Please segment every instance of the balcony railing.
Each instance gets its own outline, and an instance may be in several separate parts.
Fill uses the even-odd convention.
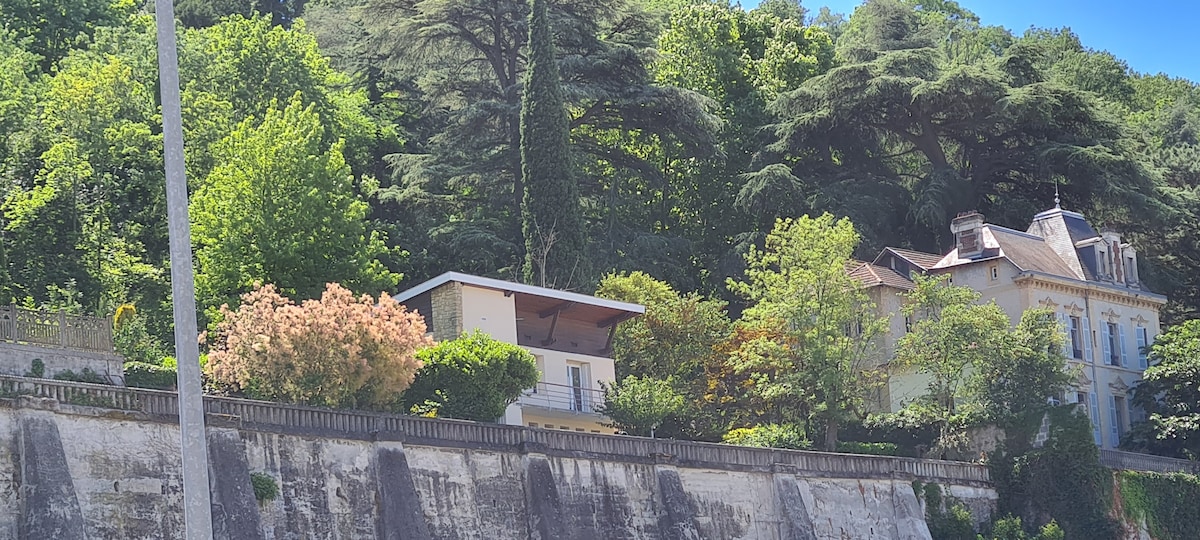
[[[596,413],[603,403],[603,392],[598,390],[544,382],[538,382],[535,388],[525,391],[520,400],[521,404],[582,413]]]
[[[57,312],[24,309],[14,305],[0,307],[0,341],[54,346],[106,353],[113,353],[112,325],[108,318],[100,317],[69,315],[61,311]]]

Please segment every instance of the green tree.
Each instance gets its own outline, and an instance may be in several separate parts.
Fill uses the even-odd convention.
[[[524,83],[520,120],[523,197],[522,214],[525,255],[523,271],[525,281],[543,286],[566,288],[581,281],[580,277],[586,274],[584,253],[585,243],[583,219],[568,141],[569,127],[559,76],[551,28],[545,0],[532,0],[529,24],[529,64]]]
[[[645,305],[645,314],[620,324],[614,337],[613,352],[617,378],[636,377],[670,381],[673,388],[685,397],[686,407],[675,414],[657,432],[666,436],[712,440],[718,438],[730,428],[734,408],[716,388],[731,383],[733,378],[724,377],[725,357],[716,347],[728,339],[732,326],[723,301],[707,299],[695,293],[681,295],[666,283],[655,279],[643,272],[612,274],[601,280],[596,296]]]
[[[625,434],[655,437],[656,431],[667,418],[684,410],[685,397],[674,389],[671,381],[630,375],[610,385],[602,383],[604,392],[604,402],[597,412],[611,419],[611,425]]]
[[[1150,365],[1135,389],[1133,402],[1148,413],[1147,421],[1134,426],[1125,446],[1132,449],[1188,459],[1200,459],[1200,388],[1196,383],[1200,378],[1200,319],[1192,319],[1177,325],[1156,337],[1149,351]]]
[[[458,418],[478,421],[493,422],[502,417],[507,406],[512,403],[526,390],[535,386],[540,378],[533,355],[518,346],[498,341],[478,330],[420,351],[417,356],[423,363],[413,384],[401,398],[405,410],[434,413],[439,417]]]
[[[983,363],[990,357],[1006,357],[1012,345],[1007,314],[993,302],[977,304],[980,294],[970,288],[945,285],[946,276],[917,277],[916,287],[907,294],[903,314],[913,320],[912,329],[897,341],[894,363],[901,368],[929,377],[925,399],[905,406],[914,411],[920,411],[939,427],[939,446],[944,450],[955,446],[966,422],[960,407],[970,401],[965,391],[971,369]]]
[[[973,367],[967,390],[985,418],[1001,422],[1021,418],[1024,413],[1043,410],[1050,399],[1063,395],[1074,378],[1062,352],[1063,329],[1056,320],[1053,312],[1047,309],[1031,309],[1024,312],[1015,329],[1011,330],[1011,346],[1006,354],[996,354],[981,357]]]
[[[739,370],[751,372],[756,392],[765,398],[783,397],[803,408],[810,417],[788,418],[791,422],[817,420],[824,430],[823,447],[830,452],[837,449],[839,425],[861,414],[865,396],[873,384],[874,338],[885,330],[885,319],[880,316],[860,283],[845,270],[860,239],[851,222],[825,214],[816,218],[780,219],[766,239],[764,248],[752,247],[747,255],[746,281],[730,281],[729,286],[751,302],[738,325],[776,329],[782,339],[771,339],[770,334],[745,342],[733,360]]]
[[[1068,204],[1112,225],[1138,225],[1158,219],[1163,209],[1157,198],[1154,174],[1130,150],[1124,130],[1091,93],[1052,79],[1039,66],[1040,48],[1022,41],[1000,49],[1005,39],[991,39],[986,54],[964,53],[959,62],[947,57],[953,52],[941,48],[947,23],[969,29],[971,14],[921,10],[895,0],[873,0],[856,10],[838,46],[845,63],[783,95],[771,108],[777,117],[775,155],[762,170],[765,185],[791,186],[784,194],[809,197],[815,207],[850,216],[875,243],[909,242],[919,248],[934,249],[945,240],[945,224],[957,212],[976,208],[1002,224],[1025,225],[1030,215],[1047,207],[1058,184]],[[781,194],[769,190],[745,195],[751,199],[782,200]]]
[[[44,71],[49,72],[51,67],[73,48],[83,46],[98,27],[113,25],[131,12],[135,4],[132,0],[7,0],[0,4],[0,20],[4,21],[4,29],[12,32],[19,38],[29,38],[28,50],[39,57]]]
[[[201,183],[190,205],[198,268],[196,282],[202,305],[221,305],[260,283],[275,283],[285,294],[304,299],[319,297],[326,282],[339,281],[358,291],[392,290],[399,278],[385,269],[378,259],[388,252],[378,234],[368,229],[365,217],[369,206],[354,194],[349,169],[342,155],[343,143],[323,144],[324,129],[312,105],[305,106],[297,95],[281,109],[271,106],[261,121],[247,119],[213,149],[217,166]]]

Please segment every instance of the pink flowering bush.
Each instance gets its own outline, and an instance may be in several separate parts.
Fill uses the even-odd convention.
[[[383,293],[377,300],[368,295],[358,297],[336,283],[330,283],[319,300],[307,300],[298,305],[278,293],[273,285],[265,285],[243,295],[241,305],[235,312],[222,305],[222,320],[216,328],[216,339],[208,355],[207,371],[216,384],[255,398],[331,407],[383,409],[398,401],[399,395],[409,387],[422,363],[414,356],[418,349],[433,345],[422,318]]]

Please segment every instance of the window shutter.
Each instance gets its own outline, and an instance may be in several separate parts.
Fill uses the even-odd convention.
[[[1109,326],[1107,323],[1101,322],[1101,329],[1102,359],[1102,364],[1111,364],[1111,344]]]
[[[1056,314],[1061,330],[1066,331],[1063,335],[1064,340],[1063,347],[1063,354],[1068,359],[1073,357],[1073,346],[1070,333],[1070,321],[1068,317],[1065,313],[1058,313]]]
[[[1120,349],[1121,366],[1125,367],[1129,367],[1129,364],[1125,336],[1124,325],[1118,323],[1117,325],[1119,332],[1119,338],[1118,342]]]
[[[1091,420],[1093,428],[1094,439],[1097,446],[1102,446],[1101,430],[1099,416],[1098,399],[1096,394],[1092,393],[1089,396],[1090,407],[1089,408],[1089,416]]]
[[[1116,448],[1119,444],[1119,434],[1118,429],[1119,421],[1116,404],[1115,396],[1109,395],[1108,398],[1108,403],[1110,415],[1110,438],[1113,448]]]
[[[1084,353],[1084,359],[1089,362],[1093,362],[1093,345],[1092,334],[1090,328],[1090,322],[1087,317],[1083,317],[1082,320],[1081,339],[1083,343]]]
[[[1147,346],[1147,329],[1144,327],[1137,327],[1135,330],[1138,354],[1139,364],[1139,369],[1146,369],[1148,366],[1148,360],[1146,348]]]

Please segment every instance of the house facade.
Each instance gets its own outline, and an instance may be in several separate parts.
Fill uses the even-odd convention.
[[[423,316],[429,331],[437,341],[450,340],[477,328],[497,340],[521,346],[534,355],[540,375],[539,382],[508,407],[500,422],[511,425],[599,433],[614,433],[613,429],[602,425],[606,420],[597,411],[604,401],[600,383],[610,383],[616,379],[611,350],[616,324],[645,312],[643,306],[585,295],[453,272],[448,272],[396,295],[395,299]]]
[[[1095,230],[1081,214],[1057,208],[1037,214],[1025,232],[986,223],[982,215],[972,212],[958,216],[950,223],[956,246],[949,253],[938,255],[886,247],[870,265],[877,271],[890,270],[904,280],[864,281],[875,297],[890,299],[904,294],[906,281],[917,273],[948,274],[951,284],[975,288],[985,301],[995,301],[1015,324],[1028,308],[1048,308],[1054,312],[1064,330],[1063,354],[1079,373],[1073,389],[1061,398],[1084,408],[1092,422],[1095,442],[1105,448],[1114,448],[1142,413],[1131,406],[1129,393],[1147,366],[1146,348],[1160,331],[1159,312],[1167,298],[1149,291],[1139,281],[1136,251],[1115,232]],[[896,410],[923,393],[927,381],[915,373],[893,372],[878,407]],[[907,326],[895,302],[875,300],[882,311],[893,315],[891,348]]]

